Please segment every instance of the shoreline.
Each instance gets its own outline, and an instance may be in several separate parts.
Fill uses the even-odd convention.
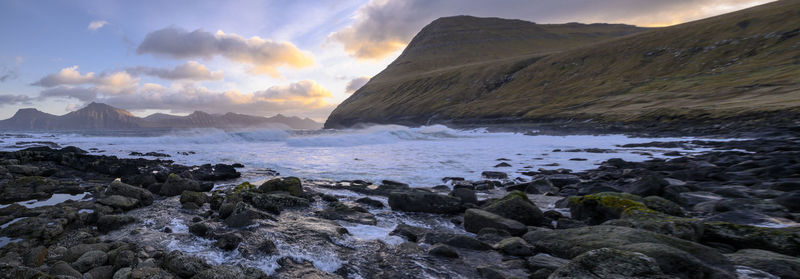
[[[784,277],[778,263],[800,268],[800,232],[798,207],[800,138],[786,137],[769,139],[691,142],[716,149],[710,152],[635,163],[612,159],[589,171],[553,170],[530,171],[522,182],[498,172],[484,172],[485,180],[471,181],[451,177],[441,186],[414,189],[400,182],[322,181],[279,178],[260,185],[246,184],[212,191],[214,182],[225,182],[240,175],[232,165],[182,166],[164,160],[124,159],[86,154],[72,146],[62,149],[37,148],[0,153],[3,177],[4,204],[64,194],[89,198],[34,208],[11,205],[0,208],[0,234],[5,245],[0,250],[0,267],[23,278],[45,274],[150,275],[204,278],[213,274],[236,274],[237,278],[262,278],[268,273],[282,279],[311,273],[323,277],[423,276],[476,278],[492,274],[507,277],[577,276],[586,272],[586,262],[598,266],[626,262],[637,263],[622,272],[636,272],[635,267],[649,270],[648,276],[670,275],[688,279],[691,275],[662,262],[680,258],[693,272],[733,279],[737,274],[767,272]],[[323,257],[297,247],[324,248],[334,252]],[[209,259],[220,256],[237,264],[217,265]],[[202,252],[188,252],[186,243],[202,248]],[[181,252],[162,244],[166,240],[186,251]],[[666,143],[638,144],[660,146]]]

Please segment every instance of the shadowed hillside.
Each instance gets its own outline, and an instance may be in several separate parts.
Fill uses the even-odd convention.
[[[356,92],[333,112],[326,123],[326,127],[347,126],[361,122],[415,124],[440,123],[523,122],[574,119],[590,119],[608,122],[635,122],[716,119],[751,116],[774,112],[796,112],[800,102],[800,25],[800,1],[781,1],[685,24],[633,33],[639,29],[621,25],[538,25],[522,21],[460,17],[439,19],[424,28],[412,41],[402,55],[385,70]],[[500,29],[496,26],[519,26]]]

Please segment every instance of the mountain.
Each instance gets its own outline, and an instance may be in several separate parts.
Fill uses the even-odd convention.
[[[286,117],[279,114],[272,117],[264,117],[230,113],[222,115],[209,114],[201,111],[196,111],[186,116],[178,116],[158,113],[142,118],[136,117],[127,111],[104,104],[94,102],[81,109],[59,116],[48,114],[31,108],[21,109],[11,118],[0,121],[0,129],[13,130],[120,130],[158,128],[219,128],[223,129],[232,128],[264,127],[278,125],[284,125],[294,129],[320,129],[321,124],[307,118],[303,119],[296,117]]]
[[[411,124],[444,123],[530,122],[568,120],[590,120],[598,122],[646,123],[758,116],[785,112],[796,115],[800,106],[800,27],[796,22],[800,14],[800,1],[779,1],[732,13],[664,28],[644,29],[624,25],[584,24],[542,25],[516,20],[457,17],[438,19],[422,29],[409,44],[402,55],[336,108],[325,123],[328,128],[348,126],[361,122]]]

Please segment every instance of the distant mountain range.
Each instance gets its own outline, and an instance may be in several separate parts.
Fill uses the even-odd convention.
[[[397,59],[338,106],[328,118],[325,128],[347,127],[359,123],[419,125],[437,123],[545,123],[550,121],[661,124],[692,120],[698,123],[724,122],[733,119],[766,119],[763,115],[786,115],[786,121],[791,121],[791,116],[800,114],[800,1],[778,1],[723,15],[663,28],[644,28],[615,24],[539,24],[518,20],[461,16],[440,18],[427,25],[415,36]]]
[[[134,116],[128,111],[105,104],[94,102],[81,109],[59,116],[46,113],[33,108],[19,109],[16,114],[7,120],[0,120],[0,129],[7,130],[125,130],[135,129],[172,128],[178,129],[195,128],[218,128],[222,129],[239,128],[266,127],[281,124],[293,129],[319,129],[323,125],[308,118],[289,117],[279,114],[272,117],[263,117],[232,113],[220,114],[211,114],[199,111],[186,116],[180,116],[158,113],[142,118]]]

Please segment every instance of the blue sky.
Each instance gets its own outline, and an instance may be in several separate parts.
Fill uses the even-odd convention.
[[[34,107],[46,112],[60,115],[79,108],[92,101],[106,102],[142,116],[154,112],[185,114],[195,110],[222,113],[229,111],[268,116],[279,113],[311,117],[320,121],[354,89],[387,66],[420,28],[435,18],[462,14],[524,19],[541,23],[582,22],[608,22],[655,26],[674,24],[727,12],[767,2],[763,0],[705,0],[649,1],[615,0],[603,1],[581,0],[546,1],[514,0],[488,1],[466,0],[224,1],[32,1],[0,0],[0,35],[4,38],[0,48],[0,119],[8,118],[19,108]]]

